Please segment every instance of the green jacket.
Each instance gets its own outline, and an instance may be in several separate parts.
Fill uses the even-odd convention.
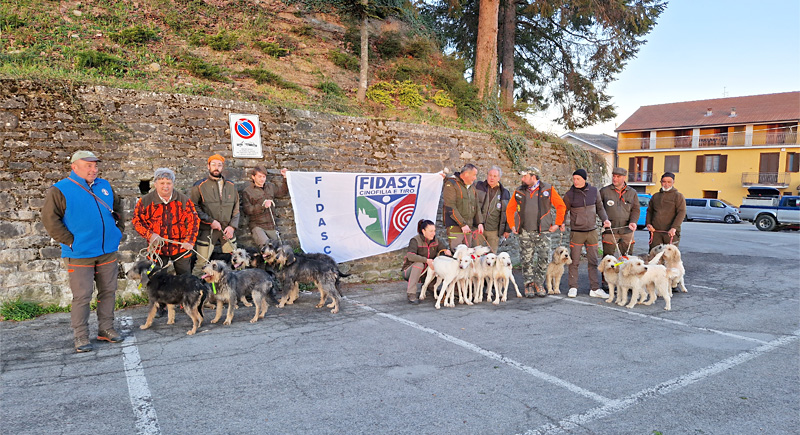
[[[454,177],[449,177],[444,181],[443,192],[443,210],[442,214],[444,227],[455,226],[462,227],[467,224],[472,228],[483,223],[483,219],[479,211],[477,193],[475,187],[475,183],[468,188],[464,183],[459,176],[460,172],[456,172]]]
[[[200,226],[200,231],[210,231],[210,226],[213,220],[217,220],[221,225],[223,229],[229,226],[237,229],[239,221],[239,196],[235,185],[231,182],[222,178],[223,184],[222,194],[220,194],[219,186],[216,180],[208,178],[197,182],[190,190],[189,197],[195,205],[197,213],[201,221]]]

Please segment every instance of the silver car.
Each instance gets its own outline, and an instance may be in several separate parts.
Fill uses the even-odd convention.
[[[738,209],[733,205],[727,201],[721,199],[697,198],[686,198],[686,220],[697,220],[718,221],[732,224],[741,222],[741,220]]]

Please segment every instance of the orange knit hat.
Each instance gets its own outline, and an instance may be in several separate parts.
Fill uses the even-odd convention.
[[[218,160],[222,162],[226,161],[224,160],[226,159],[222,156],[218,154],[215,154],[209,157],[207,162],[209,163],[213,160]]]

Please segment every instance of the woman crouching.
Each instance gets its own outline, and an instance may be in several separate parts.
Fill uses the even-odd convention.
[[[410,241],[406,252],[402,269],[403,277],[408,281],[407,288],[407,297],[410,304],[418,305],[420,301],[417,295],[420,278],[422,274],[428,267],[432,267],[433,259],[442,253],[448,255],[452,255],[446,243],[444,243],[436,237],[436,229],[435,225],[432,221],[425,219],[421,219],[418,223],[417,229],[418,235],[414,236]]]

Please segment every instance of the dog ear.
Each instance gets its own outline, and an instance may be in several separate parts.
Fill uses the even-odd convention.
[[[286,265],[290,265],[294,263],[296,261],[296,257],[293,251],[294,250],[288,250],[288,252],[286,252],[286,259],[285,263]]]

